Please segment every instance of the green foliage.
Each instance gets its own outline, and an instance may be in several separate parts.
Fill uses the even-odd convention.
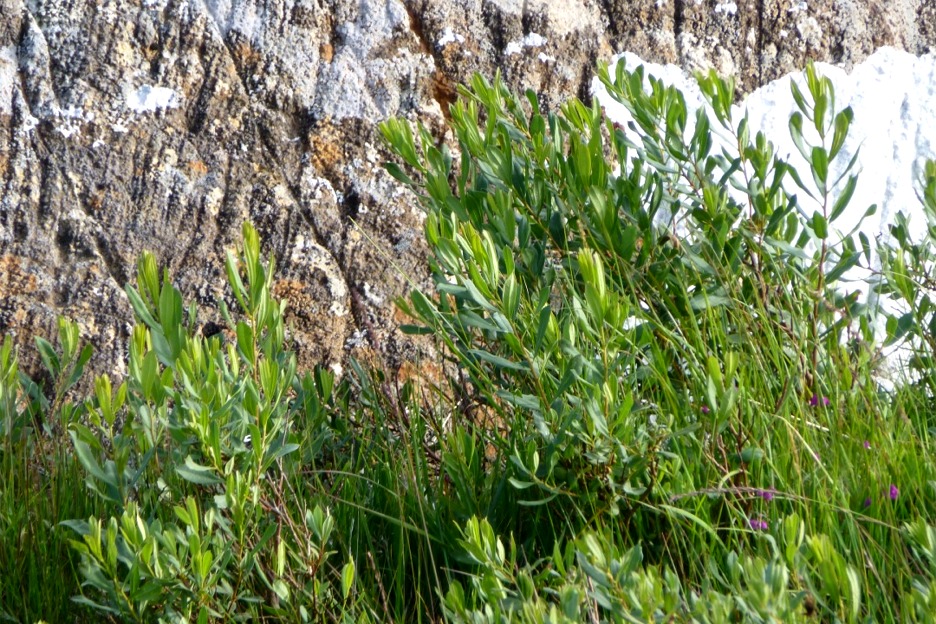
[[[923,168],[918,196],[921,200],[926,225],[921,236],[915,236],[907,216],[899,211],[889,231],[893,243],[882,246],[883,279],[879,285],[878,292],[894,297],[903,304],[904,310],[898,314],[890,314],[887,321],[887,344],[909,341],[914,347],[914,356],[909,363],[917,384],[927,386],[930,397],[936,388],[935,369],[933,355],[936,351],[936,308],[932,295],[936,282],[931,278],[935,259],[934,244],[936,240],[936,161],[928,161]]]
[[[272,266],[262,266],[257,231],[245,224],[241,253],[227,256],[227,274],[240,308],[236,318],[226,309],[222,310],[237,339],[232,344],[195,335],[184,324],[181,296],[164,273],[161,281],[151,254],[140,259],[136,288],[127,286],[127,294],[141,323],[134,328],[130,348],[129,379],[115,391],[106,375],[96,380],[94,400],[88,402],[88,425],[74,423],[70,431],[78,459],[87,472],[87,486],[117,512],[109,518],[65,521],[79,537],[71,542],[80,555],[87,593],[80,602],[132,621],[237,621],[271,615],[305,621],[349,601],[354,569],[341,577],[342,593],[336,591],[339,575],[326,565],[332,553],[334,521],[328,509],[308,499],[295,506],[285,503],[301,472],[300,445],[320,446],[326,429],[324,418],[333,382],[327,372],[317,371],[315,380],[298,378],[294,356],[284,350],[283,304],[270,297]]]
[[[694,617],[702,621],[794,621],[816,613],[831,619],[895,618],[899,611],[887,578],[908,578],[905,558],[874,558],[871,570],[861,558],[865,508],[884,515],[872,530],[875,553],[901,547],[894,521],[913,511],[897,504],[892,474],[903,465],[925,483],[932,479],[933,463],[919,460],[931,443],[895,421],[893,403],[875,381],[874,310],[838,286],[846,271],[872,260],[868,239],[834,230],[855,191],[854,160],[840,162],[853,112],[836,109],[832,84],[808,67],[803,90],[793,84],[798,111],[790,119],[790,133],[811,170],[807,179],[780,158],[767,136],[750,134],[747,118],[733,118],[733,85],[712,74],[698,78],[711,110],[701,109],[690,124],[683,94],[638,70],[598,68],[602,84],[634,117],[628,128],[606,121],[597,103],[567,102],[558,114],[543,114],[533,93],[524,100],[508,92],[501,82],[476,77],[450,111],[458,154],[400,119],[381,125],[386,140],[410,169],[389,168],[423,200],[437,297],[415,292],[399,308],[437,336],[468,379],[460,400],[494,414],[498,429],[455,421],[443,447],[443,467],[467,515],[463,546],[478,567],[469,594],[454,584],[445,601],[449,614],[468,621],[603,618],[622,621]],[[842,447],[848,439],[883,441],[899,439],[918,452],[880,463]],[[776,548],[777,528],[805,516],[810,534],[782,558]],[[496,450],[486,474],[472,465],[478,444]],[[611,583],[589,556],[616,570]],[[562,573],[550,581],[548,572],[575,566],[579,575]],[[907,504],[920,514],[926,507],[917,497]],[[645,587],[652,598],[640,598],[633,587]],[[511,535],[509,550],[496,536]]]
[[[709,106],[691,118],[682,94],[648,75],[600,66],[601,83],[633,114],[628,128],[607,121],[597,103],[567,102],[554,112],[542,111],[534,94],[516,97],[500,81],[475,77],[450,112],[457,150],[437,144],[426,129],[395,119],[380,128],[399,161],[386,169],[422,199],[435,293],[414,292],[397,304],[413,321],[402,330],[434,337],[439,348],[438,375],[404,382],[353,362],[341,381],[324,369],[298,371],[282,304],[271,295],[274,260],[263,261],[258,233],[245,223],[240,248],[225,257],[232,308],[220,303],[225,328],[209,338],[197,332],[198,314],[147,253],[126,293],[135,315],[125,380],[97,377],[90,396],[75,402],[74,391],[92,351],[80,347],[78,325],[60,320],[58,345],[35,339],[48,379],[40,384],[22,375],[9,337],[0,349],[0,569],[23,571],[0,576],[0,617],[14,621],[103,619],[146,622],[278,621],[633,622],[802,622],[933,621],[936,603],[936,464],[933,459],[934,307],[929,294],[936,233],[936,162],[926,165],[920,191],[929,227],[919,241],[899,216],[889,246],[836,228],[856,191],[855,162],[841,156],[853,113],[837,109],[831,83],[808,67],[789,130],[810,171],[798,173],[732,109],[734,85],[711,74],[698,79]],[[909,311],[887,317],[887,343],[907,342],[914,351],[914,377],[889,392],[878,384],[874,309],[841,287],[847,270],[874,263],[874,250],[883,264],[876,295],[900,301]]]
[[[17,354],[10,336],[5,337],[0,351],[0,571],[0,621],[66,621],[72,617],[87,618],[87,613],[74,611],[66,599],[79,590],[75,561],[70,552],[66,536],[55,527],[61,519],[95,512],[99,507],[95,502],[74,494],[80,490],[83,476],[62,433],[64,429],[85,416],[84,405],[72,403],[69,396],[91,355],[90,347],[79,348],[78,325],[60,318],[58,350],[47,341],[37,337],[35,343],[48,377],[44,387],[20,372]],[[50,600],[49,596],[61,596],[61,600]]]

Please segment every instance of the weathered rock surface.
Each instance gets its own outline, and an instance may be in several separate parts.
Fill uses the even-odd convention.
[[[79,320],[84,338],[95,344],[94,370],[121,373],[132,313],[121,288],[133,277],[139,252],[153,250],[188,299],[199,302],[203,323],[215,319],[215,302],[224,292],[223,252],[236,243],[244,219],[257,224],[267,251],[277,259],[277,294],[288,301],[300,363],[339,366],[352,351],[394,364],[405,359],[412,348],[396,331],[392,299],[425,280],[420,211],[413,198],[380,168],[386,157],[376,123],[396,114],[424,122],[441,136],[456,86],[477,70],[489,76],[499,69],[512,88],[534,88],[548,107],[572,95],[587,97],[595,62],[627,49],[649,60],[736,74],[745,92],[817,58],[851,66],[884,44],[919,53],[936,48],[936,8],[931,0],[760,0],[756,2],[709,0],[0,0],[0,331],[27,345],[34,334],[53,336],[57,314]],[[28,370],[36,363],[28,347],[21,350]]]

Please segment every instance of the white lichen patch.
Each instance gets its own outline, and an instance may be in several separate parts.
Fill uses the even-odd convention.
[[[0,115],[8,115],[12,113],[12,98],[14,86],[16,84],[17,66],[17,57],[16,46],[11,45],[9,46],[0,47]]]
[[[541,35],[531,32],[522,39],[518,41],[512,41],[507,44],[504,51],[507,56],[519,54],[526,48],[541,47],[547,43],[547,39]]]
[[[375,306],[381,306],[385,303],[385,298],[374,290],[369,283],[365,282],[363,286],[363,290],[365,298],[371,303]]]
[[[95,116],[93,112],[85,112],[76,106],[71,106],[65,109],[55,107],[52,114],[58,121],[54,130],[67,139],[79,133],[84,123],[93,121]]]
[[[819,47],[822,39],[822,30],[817,20],[813,16],[808,16],[797,22],[796,27],[802,41],[809,46],[814,47]]]
[[[126,95],[125,102],[127,108],[138,114],[157,112],[161,110],[176,108],[181,105],[181,97],[173,90],[167,87],[148,85],[142,86]]]
[[[366,330],[357,329],[348,338],[345,343],[345,348],[350,351],[359,348],[366,347],[368,344]]]
[[[720,2],[715,6],[714,11],[717,14],[734,15],[737,13],[738,7],[736,3],[732,1],[725,2]]]
[[[808,3],[804,0],[794,0],[791,4],[788,10],[789,13],[795,14],[799,12],[804,12],[808,10]]]
[[[218,187],[213,187],[206,195],[204,201],[204,206],[209,215],[216,218],[220,211],[224,197],[224,193],[222,189]]]
[[[293,202],[293,198],[288,187],[284,184],[277,184],[272,190],[274,199],[277,206],[285,208],[289,207]]]
[[[456,43],[461,44],[465,42],[464,36],[454,32],[451,27],[448,26],[443,29],[442,35],[436,44],[438,48],[443,48],[451,43]]]
[[[127,133],[130,129],[127,124],[127,120],[119,116],[111,125],[112,132],[120,134]]]
[[[493,0],[492,4],[500,11],[507,14],[519,14],[523,12],[525,2],[522,0]]]

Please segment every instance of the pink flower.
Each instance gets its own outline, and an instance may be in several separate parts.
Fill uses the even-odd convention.
[[[811,398],[809,402],[810,406],[815,407],[819,406],[820,402],[820,397],[814,394]],[[829,398],[825,396],[821,397],[821,402],[822,406],[829,406],[830,402]]]
[[[889,495],[892,501],[898,500],[897,499],[899,495],[899,490],[895,484],[891,484],[889,490]]]

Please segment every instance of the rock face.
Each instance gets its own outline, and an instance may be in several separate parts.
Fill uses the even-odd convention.
[[[276,294],[288,301],[300,364],[340,366],[350,353],[395,365],[405,360],[414,348],[396,332],[392,299],[426,280],[420,212],[415,199],[381,169],[386,156],[376,123],[393,115],[422,121],[441,137],[456,85],[478,71],[490,76],[499,69],[512,89],[534,88],[547,108],[573,95],[586,98],[596,61],[628,49],[648,60],[735,74],[744,92],[817,58],[850,66],[885,44],[920,54],[936,47],[936,8],[927,0],[523,0],[0,0],[0,331],[26,346],[34,335],[54,336],[55,318],[61,313],[79,322],[83,338],[95,344],[94,370],[122,374],[132,314],[122,288],[134,276],[137,255],[151,249],[188,300],[198,301],[202,324],[216,319],[215,301],[225,293],[224,251],[236,244],[243,220],[253,221],[277,264]],[[36,370],[31,348],[20,349],[27,370]]]

